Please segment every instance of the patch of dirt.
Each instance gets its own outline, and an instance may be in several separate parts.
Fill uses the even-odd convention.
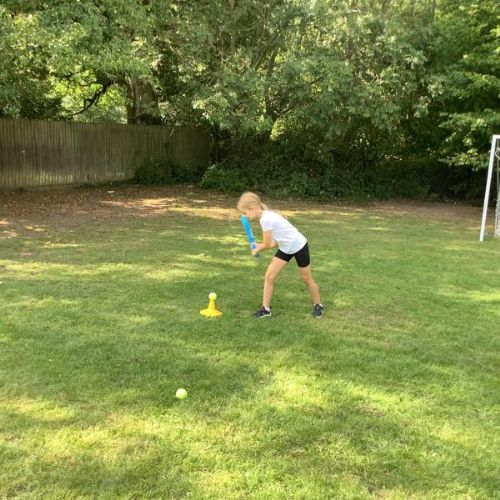
[[[440,203],[441,202],[413,201],[403,200],[405,201],[393,201],[375,202],[373,207],[375,211],[388,214],[404,215],[408,215],[435,220],[451,221],[456,220],[479,221],[482,213],[482,208],[476,206]]]
[[[0,238],[11,238],[21,234],[43,232],[49,229],[67,229],[88,223],[120,221],[132,217],[150,218],[159,216],[186,215],[194,215],[222,219],[234,218],[238,215],[235,206],[237,201],[236,197],[187,186],[175,187],[158,187],[127,185],[87,188],[81,187],[20,192],[0,192]],[[377,202],[367,205],[350,205],[341,202],[319,203],[301,201],[285,202],[275,202],[271,201],[271,205],[289,214],[309,211],[324,212],[353,211],[383,215],[411,215],[435,220],[479,222],[482,208],[462,205],[451,205],[440,203],[409,201],[399,201]]]
[[[121,221],[130,217],[138,217],[145,218],[174,215],[178,213],[199,215],[206,211],[208,216],[223,218],[234,211],[236,200],[206,191],[188,187],[160,187],[130,186],[122,186],[86,188],[81,187],[58,189],[0,193],[0,238],[9,238],[28,233],[41,232],[51,229],[68,229],[91,223]]]

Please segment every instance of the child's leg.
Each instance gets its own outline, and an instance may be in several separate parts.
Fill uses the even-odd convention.
[[[262,305],[268,309],[270,308],[270,306],[275,280],[278,275],[288,262],[283,260],[276,257],[273,257],[267,269],[265,276],[263,294],[263,301]]]
[[[302,279],[309,289],[310,294],[314,304],[321,304],[320,298],[320,294],[319,289],[311,274],[311,270],[310,265],[306,267],[299,267],[299,271]]]

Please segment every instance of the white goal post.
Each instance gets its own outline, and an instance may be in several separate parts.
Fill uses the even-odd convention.
[[[497,197],[495,214],[495,224],[494,235],[500,237],[500,189],[498,175],[498,163],[500,160],[500,135],[493,135],[491,145],[490,155],[488,169],[486,185],[483,208],[481,227],[479,240],[483,241],[485,236],[486,224],[489,202],[495,159],[497,159]]]

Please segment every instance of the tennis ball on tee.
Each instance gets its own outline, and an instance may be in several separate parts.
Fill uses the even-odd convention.
[[[211,292],[209,295],[209,299],[211,300],[215,300],[217,298],[217,294],[215,292]]]
[[[179,388],[176,392],[176,396],[177,398],[182,400],[187,398],[188,394],[186,390],[183,388]]]

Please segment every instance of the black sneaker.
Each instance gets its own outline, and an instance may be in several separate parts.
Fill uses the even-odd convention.
[[[260,318],[269,317],[272,315],[271,310],[266,309],[263,305],[255,314],[254,312],[254,317],[258,319]]]
[[[315,304],[312,312],[312,316],[316,318],[320,318],[322,317],[324,313],[324,309],[323,305],[319,304]]]

